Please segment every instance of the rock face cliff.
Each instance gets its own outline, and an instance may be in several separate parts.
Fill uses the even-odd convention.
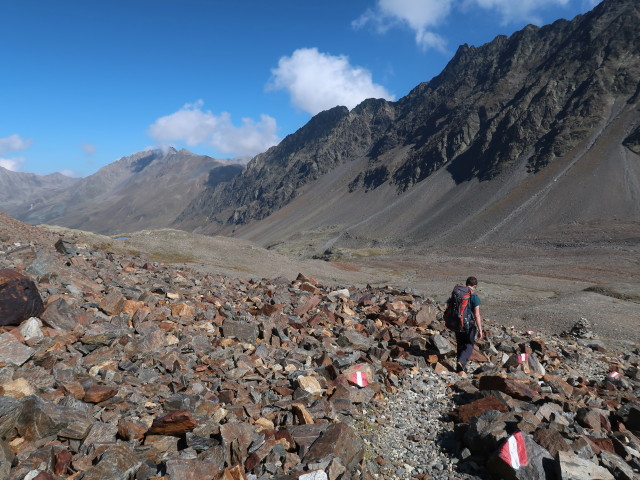
[[[464,240],[482,240],[488,231],[523,234],[519,214],[515,223],[507,218],[515,211],[533,216],[528,219],[533,229],[555,222],[579,222],[615,216],[638,223],[640,189],[638,151],[640,79],[640,6],[636,0],[606,0],[589,13],[540,28],[531,25],[509,37],[500,36],[482,47],[461,46],[442,74],[418,86],[398,102],[369,99],[350,111],[342,106],[321,113],[279,145],[254,158],[233,182],[203,191],[180,216],[176,225],[208,233],[234,233],[266,244],[278,242],[297,231],[330,228],[345,240],[345,233],[369,243],[380,240],[417,242],[427,238],[443,240],[460,237],[454,230],[461,224],[465,229]],[[624,184],[624,192],[614,186],[598,201],[583,189],[594,186],[580,178],[600,170],[607,171],[599,180]],[[541,200],[554,198],[555,203],[568,204],[577,199],[592,199],[580,209],[571,207],[556,218],[543,218]],[[461,206],[481,203],[462,216],[456,212]],[[563,196],[553,182],[564,179]],[[474,219],[482,213],[486,216],[481,224]]]
[[[171,149],[167,151],[157,150],[143,151],[121,159],[104,167],[91,176],[80,179],[69,179],[67,183],[73,180],[72,184],[50,189],[33,201],[22,203],[8,212],[16,217],[30,223],[47,223],[108,234],[127,232],[148,228],[166,227],[204,188],[215,187],[219,182],[228,181],[242,169],[237,165],[226,165],[210,157],[194,154],[185,150],[178,151]]]

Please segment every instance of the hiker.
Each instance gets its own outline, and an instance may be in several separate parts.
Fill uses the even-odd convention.
[[[460,373],[464,371],[467,363],[472,353],[476,340],[483,338],[482,318],[479,307],[481,303],[480,298],[474,293],[477,287],[478,282],[476,277],[471,276],[466,279],[466,288],[470,295],[467,307],[466,319],[464,323],[464,327],[459,331],[455,331],[457,351],[457,355],[456,372]]]

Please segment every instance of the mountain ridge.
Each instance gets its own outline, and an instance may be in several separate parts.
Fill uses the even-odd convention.
[[[369,99],[350,111],[340,106],[320,114],[279,145],[255,157],[238,177],[228,184],[204,191],[180,216],[175,225],[200,232],[238,235],[266,245],[281,242],[296,235],[296,231],[333,228],[338,233],[361,231],[363,246],[380,241],[397,245],[452,238],[458,224],[446,226],[446,216],[474,224],[456,211],[483,198],[484,210],[473,212],[487,220],[464,235],[464,242],[488,239],[486,231],[499,230],[512,239],[532,234],[515,218],[509,223],[501,205],[513,196],[513,209],[526,204],[527,195],[537,199],[554,198],[561,206],[578,197],[590,204],[591,217],[567,206],[557,222],[584,221],[618,216],[637,223],[640,212],[637,163],[627,155],[636,155],[627,145],[636,144],[632,132],[640,128],[638,106],[640,69],[639,10],[637,2],[626,0],[606,0],[588,13],[541,27],[528,26],[508,37],[502,35],[480,47],[461,46],[442,73],[428,82],[424,82],[396,102]],[[600,206],[568,178],[573,175],[581,177],[600,168],[591,156],[604,149],[612,158],[602,158],[602,168],[615,185],[620,182],[630,188],[617,198],[619,191],[604,192]],[[402,204],[402,197],[419,187],[425,206],[406,204],[407,208],[387,216],[380,213],[385,207],[373,196]],[[555,164],[570,165],[564,196],[560,194],[550,168]],[[537,200],[526,208],[533,225],[546,227]],[[319,199],[317,205],[307,192],[322,190],[333,193]],[[415,226],[432,218],[432,233]],[[396,225],[396,231],[375,237],[388,224]],[[347,183],[330,172],[338,170],[349,176]],[[376,216],[378,224],[361,228],[371,216]],[[498,210],[502,213],[491,216],[486,212]],[[289,226],[285,213],[294,219]],[[606,138],[615,137],[614,145]]]
[[[48,223],[102,233],[114,234],[149,228],[161,228],[170,223],[202,189],[230,179],[242,169],[239,165],[230,165],[207,156],[194,154],[184,149],[179,151],[170,148],[146,150],[124,157],[104,167],[89,177],[74,180],[73,188],[52,189],[48,196],[35,204],[9,212],[18,219],[31,223]]]

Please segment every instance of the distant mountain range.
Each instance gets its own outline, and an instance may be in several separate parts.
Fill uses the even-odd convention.
[[[141,152],[121,159],[104,167],[91,176],[80,179],[68,178],[58,174],[44,177],[0,170],[0,185],[8,185],[4,195],[12,201],[1,198],[4,211],[21,220],[33,224],[46,223],[102,233],[111,234],[136,231],[142,229],[167,227],[204,188],[212,188],[221,182],[228,181],[241,171],[241,165],[229,165],[207,156],[197,155],[185,150],[162,149]],[[43,185],[39,190],[36,185]]]
[[[29,193],[20,204],[18,193],[8,195],[7,212],[29,223],[48,222],[104,233],[170,226],[204,233],[237,236],[289,251],[320,253],[336,248],[424,246],[477,242],[505,242],[560,235],[576,226],[625,225],[624,232],[640,232],[640,4],[635,0],[605,0],[591,11],[570,21],[560,20],[543,28],[528,26],[509,37],[500,36],[482,47],[461,46],[442,74],[418,86],[397,102],[369,98],[352,110],[340,106],[321,113],[276,146],[257,156],[243,169],[184,151],[140,153],[112,164],[85,180],[21,177],[18,190]],[[0,185],[6,184],[0,170]]]

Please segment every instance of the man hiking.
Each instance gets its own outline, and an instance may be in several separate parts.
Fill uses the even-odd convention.
[[[452,296],[464,297],[466,304],[461,316],[462,324],[459,329],[455,331],[457,350],[457,355],[456,372],[461,373],[465,371],[465,367],[472,353],[476,340],[483,338],[482,318],[479,307],[481,303],[480,299],[475,292],[478,282],[476,277],[471,276],[466,279],[466,286],[459,285],[455,287]]]

